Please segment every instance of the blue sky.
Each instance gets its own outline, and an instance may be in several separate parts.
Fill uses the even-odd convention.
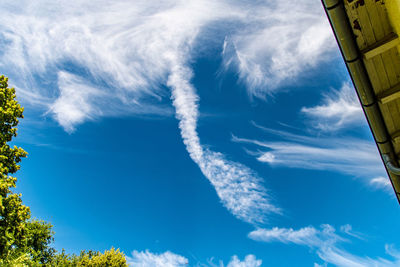
[[[319,1],[138,1],[21,1],[1,1],[3,13],[0,19],[0,72],[8,76],[26,112],[15,143],[28,151],[30,157],[22,162],[17,191],[22,192],[24,202],[31,207],[33,216],[54,223],[56,247],[75,254],[84,249],[104,250],[113,246],[121,248],[128,255],[128,262],[133,266],[399,266],[400,260],[397,241],[398,205],[327,21]]]

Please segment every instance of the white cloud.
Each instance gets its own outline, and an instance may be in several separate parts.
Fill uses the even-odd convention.
[[[321,242],[317,236],[317,230],[312,227],[306,227],[298,230],[294,230],[291,228],[281,228],[275,227],[271,229],[263,229],[261,228],[251,232],[248,236],[252,239],[257,241],[268,242],[274,242],[276,241],[284,243],[292,243],[300,245],[314,246]]]
[[[285,1],[268,1],[266,5],[259,6],[249,16],[248,26],[239,32],[227,37],[225,41],[223,53],[225,69],[233,67],[238,69],[240,79],[246,84],[251,95],[262,97],[283,85],[292,83],[298,76],[303,74],[321,62],[330,58],[332,52],[336,46],[329,24],[320,2],[316,1],[302,0],[297,2]]]
[[[346,225],[342,225],[340,228],[340,231],[352,237],[363,240],[365,238],[363,238],[361,233],[356,232],[353,230],[351,225],[347,224]]]
[[[71,132],[74,130],[74,125],[101,115],[102,111],[92,104],[98,95],[100,97],[105,93],[84,83],[81,78],[66,72],[59,72],[58,84],[60,89],[60,95],[57,99],[51,106],[50,110],[54,115],[56,119],[66,131]]]
[[[188,266],[188,259],[182,256],[173,253],[169,251],[159,254],[155,254],[148,251],[141,251],[141,252],[134,250],[131,257],[126,256],[128,265],[136,267],[183,267]]]
[[[158,254],[149,252],[148,250],[139,252],[139,251],[134,250],[131,257],[128,256],[126,257],[128,265],[135,267],[189,267],[189,260],[183,256],[173,253],[169,251],[162,253]],[[250,254],[245,256],[244,260],[240,260],[236,255],[232,256],[229,262],[225,267],[260,267],[262,263],[262,260],[257,259],[255,255]],[[215,264],[210,261],[209,264],[205,265],[197,262],[196,266],[203,266],[224,267],[224,264],[221,260],[218,265]]]
[[[202,27],[214,21],[239,14],[223,2],[207,1],[137,1],[130,3],[115,0],[112,4],[105,1],[76,1],[61,3],[43,0],[34,2],[20,0],[16,5],[4,10],[0,23],[0,34],[3,40],[0,69],[9,75],[17,87],[26,89],[37,95],[52,99],[53,103],[50,112],[57,111],[54,115],[57,121],[68,130],[90,118],[114,113],[108,104],[129,106],[132,113],[146,111],[147,105],[156,103],[169,94],[164,88],[170,68],[171,57],[182,56],[184,61],[188,61],[192,55],[190,48]],[[74,92],[86,91],[85,84],[97,89],[90,93],[95,99],[76,96],[69,100],[69,104],[75,106],[83,104],[87,107],[80,110],[79,115],[62,113],[76,113],[76,109],[66,110],[63,102],[56,97],[66,92],[60,85],[64,80],[60,72],[80,77],[79,87]],[[113,96],[106,105],[100,96],[103,94]],[[93,109],[102,109],[102,114],[92,114]],[[86,92],[81,92],[79,96],[86,95]],[[140,102],[141,106],[134,105]]]
[[[223,204],[230,212],[240,219],[253,224],[261,223],[265,222],[266,214],[272,212],[280,212],[279,208],[275,207],[270,201],[266,192],[260,180],[254,172],[242,164],[226,160],[222,154],[205,149],[202,146],[196,129],[198,116],[198,98],[193,87],[190,83],[191,73],[190,69],[184,67],[177,62],[169,79],[168,84],[172,89],[172,96],[173,104],[176,109],[176,116],[179,121],[179,125],[184,143],[191,157],[198,165],[203,173],[215,188],[217,193]]]
[[[327,262],[336,266],[347,267],[391,267],[400,266],[400,255],[397,251],[395,255],[389,250],[387,245],[386,247],[386,253],[394,259],[390,260],[382,258],[376,258],[376,259],[365,256],[364,257],[355,255],[334,246],[326,246],[321,248],[317,252],[318,256],[323,260]]]
[[[400,253],[389,246],[386,245],[386,253],[394,259],[392,260],[378,258],[374,259],[369,257],[363,257],[352,254],[341,248],[338,243],[342,242],[349,241],[335,233],[335,229],[329,225],[322,225],[321,230],[311,227],[302,228],[298,230],[294,230],[289,228],[258,229],[249,233],[248,237],[254,240],[268,243],[273,242],[277,242],[290,243],[298,245],[303,245],[312,248],[321,259],[327,263],[337,266],[354,267],[366,267],[381,266],[386,267],[399,266],[400,262]]]
[[[257,160],[272,166],[294,168],[321,170],[326,170],[348,174],[358,177],[364,177],[369,181],[377,176],[384,175],[385,170],[375,145],[372,143],[362,139],[350,138],[332,138],[326,137],[298,135],[283,131],[268,129],[260,127],[269,134],[273,136],[277,136],[282,140],[276,141],[263,141],[241,138],[233,136],[232,140],[235,142],[244,143],[255,145],[259,148],[257,152],[250,152],[255,155]],[[368,183],[371,185],[381,185],[378,183]]]
[[[248,254],[242,262],[236,255],[232,257],[231,261],[228,263],[227,267],[257,267],[261,266],[262,262],[262,260],[258,260],[255,256],[250,254],[249,256]]]
[[[133,112],[137,115],[143,114],[168,115],[172,113],[166,108],[158,107],[148,103],[142,111],[143,104],[135,102],[127,103],[121,106],[119,97],[99,86],[95,86],[89,83],[82,77],[63,71],[58,71],[58,87],[60,91],[58,96],[52,104],[48,104],[49,108],[48,113],[51,113],[55,119],[69,134],[75,130],[75,126],[89,120],[93,120],[102,116],[106,113],[109,116],[122,116]]]
[[[357,98],[355,91],[350,83],[344,83],[339,91],[334,91],[324,96],[324,100],[321,105],[309,108],[304,107],[300,110],[308,116],[314,119],[313,126],[318,129],[324,131],[333,131],[347,127],[350,125],[354,126],[355,125],[365,124],[366,122],[361,106]]]
[[[260,96],[289,78],[294,79],[305,68],[314,66],[325,58],[325,53],[333,48],[332,35],[320,4],[305,0],[295,5],[278,1],[201,1],[197,0],[185,1],[172,0],[158,1],[147,1],[141,0],[130,3],[123,1],[108,2],[103,0],[93,1],[76,0],[62,3],[45,0],[33,1],[21,0],[5,5],[0,22],[0,34],[3,39],[0,70],[6,70],[18,86],[36,97],[32,104],[40,102],[65,130],[71,132],[78,124],[104,116],[150,113],[169,114],[163,107],[154,108],[171,93],[164,89],[166,84],[172,91],[172,98],[184,142],[192,158],[212,184],[225,207],[240,219],[252,223],[263,223],[268,212],[281,212],[270,201],[261,181],[254,172],[244,165],[227,160],[222,154],[202,148],[196,129],[198,113],[198,97],[190,83],[192,72],[189,66],[196,53],[193,49],[200,34],[213,36],[208,26],[223,21],[230,33],[226,40],[233,48],[241,79],[245,81],[251,93]],[[280,159],[266,153],[262,158],[274,162]],[[224,48],[224,63],[228,62],[231,55]]]
[[[198,266],[211,267],[225,267],[223,266],[230,267],[258,267],[262,265],[262,260],[258,259],[257,258],[254,254],[249,254],[245,256],[243,260],[242,260],[236,255],[232,256],[230,260],[226,266],[222,260],[220,260],[217,265],[213,262],[214,258],[209,259],[207,263],[208,264],[198,264]]]
[[[393,189],[390,181],[388,177],[379,176],[381,177],[376,177],[370,180],[370,185],[378,189],[381,189],[389,191],[391,194],[393,191]]]
[[[53,107],[65,104],[57,99],[63,89],[59,87],[59,72],[68,72],[81,78],[81,87],[88,85],[114,97],[109,100],[114,106],[123,105],[129,106],[121,113],[154,112],[153,106],[170,93],[163,88],[171,71],[170,58],[180,56],[181,62],[188,63],[197,53],[192,49],[199,36],[213,36],[217,33],[208,26],[214,23],[225,22],[218,27],[218,32],[226,30],[233,54],[224,49],[224,63],[236,61],[241,77],[254,95],[264,95],[267,87],[274,88],[289,77],[294,78],[307,66],[311,67],[325,59],[324,54],[335,46],[329,26],[320,4],[309,0],[303,0],[295,5],[281,1],[203,1],[198,0],[182,1],[177,0],[149,1],[141,0],[127,3],[123,0],[110,2],[102,0],[93,1],[77,0],[66,2],[17,0],[12,3],[5,1],[0,23],[1,53],[0,70],[10,76],[15,86],[36,95],[36,99],[42,99],[41,105],[58,112],[52,116],[68,130],[89,119],[100,116],[107,116],[114,112],[98,97],[93,102],[90,98],[72,99],[68,102],[74,106],[84,102],[87,108],[80,110],[80,115],[60,114],[77,112]],[[84,113],[102,109],[101,114]],[[26,103],[39,104],[28,100],[25,94],[20,94],[27,99]],[[71,73],[72,68],[80,73]],[[140,102],[141,106],[134,105]]]
[[[1,44],[5,47],[1,62],[8,62],[0,65],[0,70],[7,68],[16,79],[17,84],[30,85],[31,92],[51,100],[43,106],[48,106],[48,111],[66,131],[72,132],[78,124],[104,116],[154,112],[152,107],[171,94],[183,140],[190,155],[214,187],[223,205],[237,217],[250,223],[263,223],[268,212],[279,212],[278,208],[271,204],[260,179],[247,166],[227,160],[222,154],[202,148],[196,129],[198,113],[198,97],[190,82],[192,71],[189,66],[196,53],[193,49],[199,34],[209,34],[207,26],[220,21],[231,21],[249,28],[248,19],[254,17],[254,24],[260,18],[250,15],[257,10],[257,5],[250,5],[248,10],[243,8],[246,3],[231,1],[192,0],[188,1],[148,1],[140,0],[133,3],[124,1],[87,1],[79,0],[61,3],[43,0],[33,2],[21,0],[17,4],[8,6],[3,12],[0,22],[0,33],[6,41]],[[45,87],[40,86],[43,82],[48,82]],[[260,1],[259,5],[268,5]],[[158,113],[164,113],[161,107]],[[171,91],[166,90],[166,85]]]

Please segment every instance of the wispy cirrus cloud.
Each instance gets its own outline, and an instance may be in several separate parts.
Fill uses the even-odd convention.
[[[330,247],[324,247],[319,251],[317,253],[320,258],[326,262],[330,263],[337,266],[350,267],[374,267],[378,266],[387,267],[394,267],[400,265],[400,252],[393,249],[393,247],[389,245],[385,245],[385,249],[386,253],[391,259],[387,259],[379,257],[377,258],[371,258],[367,256],[360,256],[350,253],[345,250],[338,248],[334,246]]]
[[[156,104],[171,94],[183,140],[191,157],[214,187],[224,206],[237,217],[249,223],[263,223],[269,212],[281,211],[272,204],[261,181],[254,172],[242,164],[229,161],[222,154],[202,148],[197,132],[198,97],[190,81],[192,74],[190,63],[195,54],[192,50],[200,32],[207,31],[207,25],[223,20],[236,20],[239,24],[249,18],[254,9],[244,13],[240,2],[216,1],[137,1],[133,3],[118,1],[112,3],[79,1],[57,4],[45,0],[33,2],[20,1],[20,5],[14,7],[13,12],[5,12],[0,24],[4,30],[0,32],[7,40],[2,58],[11,63],[10,69],[23,76],[17,81],[30,82],[32,93],[51,99],[48,111],[66,131],[72,132],[78,124],[104,116],[115,114],[150,112],[152,104]],[[43,81],[43,76],[49,77],[51,84],[44,88],[37,85]]]
[[[15,81],[16,87],[25,89],[22,97],[36,96],[26,102],[40,107],[48,113],[68,132],[74,131],[79,124],[104,116],[147,113],[163,115],[170,115],[169,108],[162,104],[171,94],[184,142],[190,155],[214,187],[224,206],[237,217],[249,223],[263,223],[270,212],[280,213],[280,209],[273,205],[259,177],[246,166],[226,159],[225,155],[203,148],[197,133],[198,97],[190,81],[193,72],[189,65],[196,57],[195,47],[199,47],[200,35],[215,35],[210,25],[225,22],[218,32],[226,30],[226,40],[223,55],[225,66],[235,63],[241,80],[245,81],[251,95],[262,97],[272,89],[276,89],[285,80],[294,80],[305,68],[311,68],[325,59],[325,52],[333,50],[332,34],[319,4],[304,0],[294,5],[280,1],[179,1],[175,0],[155,1],[114,1],[110,3],[103,0],[93,1],[78,0],[62,3],[45,0],[33,1],[19,0],[14,3],[6,4],[0,22],[1,48],[0,71],[4,71]],[[228,53],[227,46],[229,42],[234,49],[233,54]]]
[[[249,168],[241,164],[227,160],[222,154],[202,147],[196,128],[198,117],[198,98],[193,87],[190,83],[191,70],[177,63],[169,79],[168,84],[172,89],[172,96],[173,104],[176,109],[176,116],[179,121],[182,138],[191,157],[198,165],[203,173],[214,187],[224,206],[238,218],[242,220],[253,224],[264,223],[266,219],[266,215],[271,212],[280,213],[280,209],[271,203],[266,191],[261,182],[261,179]]]
[[[283,228],[275,227],[271,229],[264,229],[260,228],[249,233],[248,237],[256,241],[269,242],[273,242],[292,243],[300,245],[314,246],[321,242],[319,237],[316,235],[320,233],[313,227],[308,227],[302,228],[298,230],[294,230],[291,228]]]
[[[122,105],[127,107],[124,111],[153,113],[146,108],[158,103],[170,93],[164,87],[171,68],[170,57],[182,56],[184,61],[188,62],[193,54],[190,50],[200,30],[209,23],[230,17],[240,17],[235,10],[236,6],[230,7],[223,2],[203,1],[136,1],[130,4],[123,1],[115,1],[111,4],[104,1],[82,1],[78,0],[67,3],[56,3],[44,0],[32,2],[22,0],[5,11],[0,21],[1,28],[2,48],[0,69],[10,76],[18,88],[24,88],[40,98],[48,99],[45,106],[51,106],[48,110],[61,125],[69,129],[93,117],[106,116],[114,111],[108,104],[115,106]],[[84,86],[89,85],[97,90],[91,90],[91,98],[79,97],[68,99],[63,96],[68,89],[63,87],[65,74],[74,76],[76,91],[86,94]],[[87,109],[79,109],[79,119],[71,120],[72,116],[65,113],[72,113],[82,103]],[[102,109],[101,113],[93,113],[93,109]],[[66,104],[72,108],[68,110],[63,109]]]
[[[319,247],[327,242],[331,243],[335,243],[339,240],[343,240],[335,233],[335,229],[330,225],[326,224],[321,226],[321,231],[311,226],[295,230],[291,228],[283,228],[275,227],[271,229],[266,229],[260,228],[253,231],[248,234],[248,237],[256,241],[269,242],[275,242],[290,243],[300,245],[304,245],[310,247]]]
[[[360,104],[356,95],[355,90],[351,84],[348,82],[343,84],[339,91],[332,90],[330,94],[324,94],[323,104],[312,107],[302,107],[301,112],[312,119],[311,123],[316,129],[328,132],[334,131],[348,127],[350,125],[358,125],[367,124]]]
[[[274,137],[274,141],[263,141],[241,138],[235,136],[231,137],[234,142],[250,144],[259,147],[257,151],[249,151],[249,153],[255,156],[258,161],[269,164],[271,166],[320,170],[327,170],[352,175],[356,177],[363,177],[369,180],[386,173],[376,147],[366,140],[354,138],[338,138],[302,135],[290,133],[291,132],[270,129],[256,125],[266,133]]]
[[[17,87],[35,96],[36,102],[30,101],[25,93],[26,102],[38,106],[40,99],[43,109],[47,109],[62,126],[71,129],[89,119],[100,116],[108,116],[113,110],[103,103],[107,100],[116,106],[126,105],[125,113],[146,112],[146,107],[150,106],[149,113],[154,113],[151,107],[170,94],[164,88],[171,70],[170,57],[180,57],[188,64],[197,53],[193,49],[199,36],[214,36],[225,31],[233,53],[224,48],[224,64],[235,61],[242,80],[246,81],[251,94],[260,96],[289,78],[296,79],[304,65],[312,67],[325,59],[325,52],[333,51],[332,35],[320,4],[304,0],[295,4],[278,1],[179,1],[175,0],[126,2],[120,1],[107,2],[103,0],[91,1],[77,0],[66,3],[56,3],[46,0],[33,1],[19,0],[12,3],[4,3],[3,15],[0,19],[1,53],[0,70],[10,76]],[[90,85],[98,90],[94,101],[87,99],[85,105],[89,106],[88,113],[101,106],[102,114],[85,114],[74,120],[61,109],[54,108],[55,105],[64,105],[60,80],[65,73],[76,76],[81,86]],[[210,26],[214,23],[219,23],[218,34]]]
[[[262,260],[257,259],[255,256],[250,254],[250,255],[245,256],[244,260],[242,262],[235,254],[231,259],[231,260],[226,267],[260,267],[262,264]]]
[[[391,193],[393,192],[392,184],[391,183],[388,177],[380,176],[378,177],[376,177],[370,180],[370,185],[378,189],[381,189],[386,190]]]
[[[139,267],[189,267],[189,259],[183,256],[167,251],[159,254],[150,252],[148,250],[144,251],[138,251],[134,250],[131,256],[126,256],[127,262],[130,266]],[[225,267],[258,267],[262,265],[262,260],[257,259],[255,255],[250,254],[245,256],[244,260],[240,260],[238,256],[235,255],[231,257],[231,260],[225,266],[222,260],[218,264],[214,264],[211,260],[208,264],[196,263],[191,266]]]
[[[169,251],[159,254],[152,253],[146,250],[141,252],[134,250],[131,256],[127,256],[127,262],[130,266],[141,267],[183,267],[188,266],[188,259],[180,255],[173,253]]]
[[[247,87],[251,95],[263,98],[268,94],[276,91],[279,87],[293,83],[298,77],[314,67],[319,63],[331,58],[335,45],[331,29],[319,2],[315,1],[302,0],[297,2],[285,1],[268,1],[268,4],[259,6],[252,13],[248,23],[250,27],[226,37],[222,54],[224,59],[223,67],[226,69],[233,68],[237,69],[240,79]]]
[[[80,77],[60,70],[58,79],[60,91],[60,95],[52,105],[49,111],[53,113],[56,119],[66,131],[71,132],[74,130],[74,125],[81,123],[86,120],[89,120],[95,117],[101,116],[102,112],[98,107],[92,104],[96,99],[96,97],[103,97],[104,92],[98,89],[85,84]]]
[[[350,241],[348,239],[336,233],[334,228],[330,225],[326,224],[319,229],[311,226],[295,230],[291,228],[285,228],[259,229],[250,232],[248,236],[253,240],[267,243],[276,242],[289,243],[299,245],[306,246],[314,250],[319,257],[321,259],[326,263],[332,264],[336,266],[352,267],[365,266],[363,267],[382,266],[386,267],[397,266],[400,264],[400,252],[396,251],[390,246],[385,245],[386,252],[392,259],[390,260],[382,258],[374,258],[358,256],[350,253],[341,247],[339,243],[348,242]]]
[[[80,76],[64,71],[58,71],[58,80],[59,94],[57,98],[53,103],[49,104],[49,109],[47,113],[52,113],[54,117],[63,128],[67,132],[71,133],[75,131],[77,125],[87,121],[95,120],[105,115],[109,117],[116,116],[123,116],[133,113],[137,115],[146,114],[169,116],[174,113],[171,109],[150,103],[141,103],[134,100],[130,101],[126,100],[122,100],[111,92],[98,85],[93,85]],[[127,101],[126,105],[121,105],[121,101]],[[107,107],[107,109],[102,108]]]
[[[358,232],[355,232],[350,224],[346,224],[341,226],[340,227],[340,231],[345,234],[358,239],[363,240],[364,240],[364,235]]]

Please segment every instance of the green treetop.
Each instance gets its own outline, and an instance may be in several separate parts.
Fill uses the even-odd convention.
[[[21,195],[12,192],[11,189],[16,187],[16,178],[9,175],[16,172],[21,167],[17,164],[28,154],[21,148],[15,147],[11,147],[7,144],[17,135],[18,118],[23,118],[23,109],[17,102],[14,88],[8,88],[8,78],[0,75],[0,258],[4,259],[17,251],[25,248],[27,243],[25,222],[30,218],[30,208],[22,204]]]
[[[50,246],[53,241],[53,236],[52,225],[46,222],[37,220],[30,220],[30,208],[22,204],[21,194],[14,193],[12,189],[16,187],[16,178],[9,175],[16,173],[20,168],[20,160],[28,155],[22,148],[12,147],[8,144],[13,138],[17,136],[17,126],[20,118],[23,118],[23,109],[17,101],[14,88],[8,88],[8,78],[0,75],[0,266],[57,266],[76,267],[80,266],[95,267],[109,266],[122,267],[127,267],[125,256],[122,252],[113,248],[103,253],[92,251],[82,251],[80,255],[67,255],[64,250],[60,253],[56,253],[55,249]]]

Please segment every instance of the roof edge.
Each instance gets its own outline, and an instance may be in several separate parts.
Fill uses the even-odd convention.
[[[399,203],[400,205],[400,176],[390,171],[385,162],[398,163],[397,158],[389,135],[376,99],[370,79],[368,75],[353,33],[344,6],[343,0],[321,0],[343,57],[355,88],[360,102],[377,146],[383,163],[387,172]],[[395,16],[400,15],[400,12],[393,15]],[[396,4],[396,8],[400,7]],[[387,158],[387,161],[382,158]]]

